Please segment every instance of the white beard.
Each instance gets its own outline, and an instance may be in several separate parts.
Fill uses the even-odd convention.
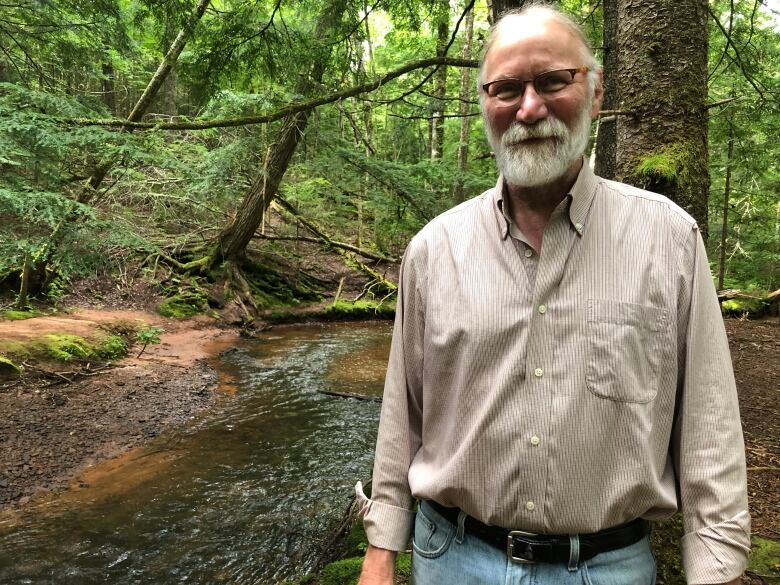
[[[549,184],[562,177],[586,149],[590,134],[591,121],[590,116],[590,104],[586,104],[574,124],[574,128],[570,131],[560,119],[553,117],[545,118],[532,125],[516,121],[499,137],[486,118],[486,126],[488,139],[494,151],[498,168],[507,184],[517,187],[535,187]],[[523,142],[532,138],[540,138],[545,139]]]

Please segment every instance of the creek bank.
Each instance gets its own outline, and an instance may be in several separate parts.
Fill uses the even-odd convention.
[[[61,372],[58,377],[35,375],[35,369],[18,379],[0,384],[0,436],[0,508],[25,504],[37,493],[65,488],[73,478],[95,463],[144,444],[166,430],[183,424],[215,402],[217,375],[206,363],[207,359],[236,341],[237,331],[217,327],[213,319],[201,317],[184,321],[166,320],[157,315],[140,311],[107,311],[83,310],[72,314],[0,322],[0,336],[3,340],[20,342],[53,333],[70,333],[89,338],[101,327],[119,321],[138,321],[159,326],[165,330],[160,345],[149,345],[141,358],[129,357],[95,368],[94,364],[48,363],[38,370]]]

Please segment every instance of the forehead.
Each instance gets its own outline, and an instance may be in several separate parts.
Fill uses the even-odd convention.
[[[526,16],[506,17],[499,25],[492,44],[484,61],[484,79],[492,79],[502,76],[531,76],[550,69],[578,67],[582,65],[584,48],[579,38],[565,26],[548,18],[542,18]]]

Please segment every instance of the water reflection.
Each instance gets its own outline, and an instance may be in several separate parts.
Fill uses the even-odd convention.
[[[143,583],[271,583],[306,572],[315,560],[318,547],[341,517],[355,479],[369,475],[380,406],[376,403],[324,396],[320,389],[380,394],[390,338],[390,324],[376,323],[278,328],[251,342],[244,342],[222,358],[218,368],[237,390],[235,396],[226,396],[219,407],[186,429],[164,436],[147,448],[95,468],[81,480],[88,486],[39,503],[19,517],[0,519],[0,583],[38,584]]]

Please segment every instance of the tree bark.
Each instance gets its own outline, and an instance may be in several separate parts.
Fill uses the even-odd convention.
[[[464,68],[461,74],[459,113],[461,117],[459,140],[457,150],[457,173],[454,191],[454,199],[456,204],[465,200],[464,183],[468,160],[470,131],[471,127],[471,117],[468,115],[471,109],[470,100],[474,91],[470,69]],[[464,35],[464,44],[462,54],[462,58],[467,60],[472,58],[474,11],[472,7],[466,16]]]
[[[432,116],[430,122],[430,160],[435,161],[441,159],[444,140],[444,119],[447,77],[447,66],[441,66],[434,75],[434,97],[432,101]],[[447,48],[449,37],[449,19],[450,13],[448,0],[440,0],[436,9],[438,13],[437,24],[437,46],[436,51],[437,57],[444,57]]]
[[[232,222],[220,232],[212,262],[240,260],[245,257],[246,250],[262,220],[263,215],[273,199],[282,180],[305,129],[312,110],[304,110],[287,117],[283,122],[278,141],[273,145],[264,164],[266,170],[256,178],[243,200]],[[325,7],[316,25],[314,38],[325,39],[341,18],[346,6],[346,0],[336,0],[333,4]],[[330,45],[315,58],[311,73],[311,80],[318,85],[322,80],[330,53]],[[308,92],[311,83],[305,79],[300,79],[295,92],[304,95]]]
[[[525,3],[525,0],[488,0],[488,16],[489,24],[493,25],[500,17],[503,13],[513,9],[522,8]]]
[[[602,110],[614,110],[617,102],[618,46],[617,5],[615,0],[603,0],[602,4],[603,12],[603,76],[604,95],[602,105]],[[614,179],[616,168],[617,122],[617,116],[604,116],[598,120],[598,132],[595,151],[596,155],[595,170],[596,174],[607,179]]]
[[[718,276],[718,290],[723,289],[726,269],[726,251],[728,231],[729,208],[731,188],[732,160],[733,156],[734,138],[733,113],[730,113],[728,123],[728,136],[725,180],[722,221],[720,243],[719,265]]]
[[[709,185],[707,158],[707,112],[705,107],[707,92],[707,0],[618,0],[618,109],[634,111],[634,116],[618,117],[616,173],[617,179],[667,196],[687,210],[697,221],[703,236],[707,236],[707,200]]]
[[[126,119],[129,122],[136,122],[140,121],[160,89],[191,36],[195,27],[202,17],[211,0],[199,0],[181,31],[178,34],[143,93]],[[85,189],[79,194],[78,201],[85,204],[90,201],[113,165],[115,161],[108,161],[97,167],[93,172]]]

